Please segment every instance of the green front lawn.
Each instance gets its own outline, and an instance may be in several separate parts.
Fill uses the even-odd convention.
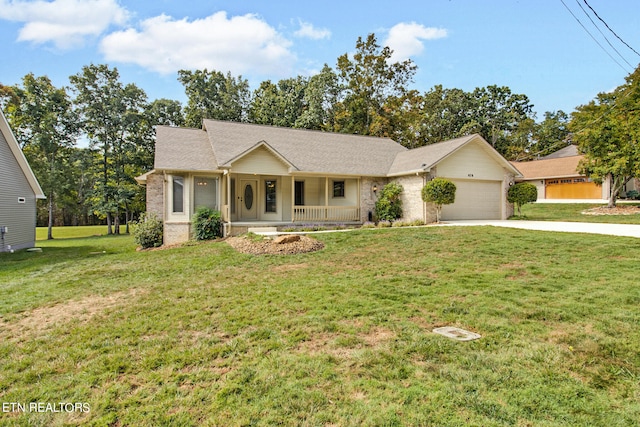
[[[42,253],[0,254],[0,401],[5,402],[85,402],[91,412],[57,413],[0,412],[0,425],[201,426],[279,425],[570,426],[628,426],[640,420],[640,289],[637,285],[637,239],[579,234],[538,232],[487,227],[427,227],[414,229],[382,229],[317,235],[327,246],[320,252],[291,256],[252,256],[235,253],[225,242],[194,244],[168,250],[136,252],[130,236],[91,237],[38,242]],[[459,342],[431,333],[433,327],[455,325],[483,335],[478,341]]]
[[[52,234],[54,239],[66,239],[70,238],[93,237],[105,235],[107,234],[107,225],[97,225],[95,226],[61,226],[53,227]],[[36,227],[36,240],[46,240],[48,235],[48,227]],[[121,225],[121,231],[124,232],[125,227]]]
[[[513,217],[513,219],[522,219],[540,221],[558,221],[581,222],[606,223],[631,224],[640,224],[640,214],[624,215],[586,215],[581,212],[603,205],[594,204],[566,203],[559,204],[551,203],[533,203],[522,206],[522,214],[523,218]],[[638,206],[638,204],[625,204],[619,206]]]

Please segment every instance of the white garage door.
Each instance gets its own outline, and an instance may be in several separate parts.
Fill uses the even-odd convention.
[[[501,181],[464,181],[452,180],[456,186],[456,196],[453,204],[443,206],[442,211],[442,220],[488,219],[501,219]]]

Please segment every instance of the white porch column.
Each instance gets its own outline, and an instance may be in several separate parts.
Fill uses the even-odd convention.
[[[328,206],[329,206],[328,202],[329,192],[328,181],[329,183],[328,176],[326,176],[325,179],[325,201],[324,218],[325,222],[327,220],[328,210]]]
[[[291,179],[291,221],[295,223],[295,178],[292,174]]]

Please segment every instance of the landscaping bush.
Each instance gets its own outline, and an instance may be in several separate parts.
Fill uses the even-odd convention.
[[[518,212],[518,216],[521,216],[521,206],[522,206],[528,203],[534,203],[537,199],[537,190],[536,186],[530,183],[526,183],[522,182],[524,183],[519,183],[512,186],[508,189],[507,199],[509,203],[514,203],[516,206]]]
[[[640,194],[638,191],[634,190],[631,190],[626,192],[626,198],[629,199],[636,200],[640,199]]]
[[[391,223],[402,216],[402,201],[400,197],[403,190],[402,185],[396,182],[391,182],[383,187],[379,197],[375,204],[375,214],[378,221],[388,221]]]
[[[455,197],[456,187],[454,183],[444,178],[434,178],[425,185],[422,190],[422,200],[425,202],[430,202],[435,204],[436,208],[436,222],[440,223],[441,210],[443,205],[454,203]]]
[[[132,232],[135,242],[143,248],[160,247],[163,243],[163,222],[154,214],[142,214],[139,221],[131,223],[132,227]]]
[[[202,208],[198,208],[193,218],[194,238],[197,240],[210,240],[222,237],[222,222],[221,215],[219,211],[208,208],[200,207]]]

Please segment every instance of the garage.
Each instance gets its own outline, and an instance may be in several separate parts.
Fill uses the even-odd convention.
[[[583,177],[578,177],[576,178],[554,179],[546,179],[545,199],[602,199],[602,187],[594,183]]]
[[[443,206],[442,211],[442,220],[463,220],[486,219],[502,219],[502,214],[501,210],[502,202],[502,181],[482,181],[460,180],[451,180],[456,186],[456,196],[453,204]]]

